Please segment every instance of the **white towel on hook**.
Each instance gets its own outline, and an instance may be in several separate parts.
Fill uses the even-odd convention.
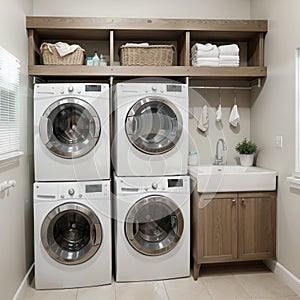
[[[207,105],[204,105],[202,109],[202,111],[199,117],[198,123],[197,125],[198,129],[202,131],[202,132],[206,132],[208,128],[209,124],[209,118]]]
[[[237,106],[235,103],[234,106],[232,108],[229,119],[229,123],[233,126],[235,127],[239,124],[240,118]]]
[[[216,111],[216,121],[219,122],[221,121],[222,115],[222,111],[221,104],[219,104],[218,109]]]

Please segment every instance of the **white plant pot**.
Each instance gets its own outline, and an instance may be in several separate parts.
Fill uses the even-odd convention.
[[[248,167],[253,165],[254,155],[255,154],[240,154],[240,164],[243,166]]]

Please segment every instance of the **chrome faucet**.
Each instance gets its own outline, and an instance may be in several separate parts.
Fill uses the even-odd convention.
[[[216,146],[216,148],[215,159],[213,164],[216,165],[226,164],[225,163],[224,158],[223,156],[219,156],[219,145],[221,142],[223,146],[222,151],[223,149],[223,154],[224,156],[224,151],[228,150],[227,149],[227,147],[224,140],[221,138],[217,141]]]

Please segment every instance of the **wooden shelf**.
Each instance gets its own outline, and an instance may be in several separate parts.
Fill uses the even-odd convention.
[[[95,67],[81,66],[52,66],[36,65],[34,66],[29,66],[29,75],[44,77],[62,77],[66,76],[83,77],[97,77],[104,76],[129,77],[133,76],[138,77],[142,76],[179,77],[200,77],[204,79],[213,79],[211,78],[222,79],[234,78],[247,79],[262,78],[267,76],[267,67],[197,67],[177,66],[161,67],[139,66],[132,66],[128,67],[120,66]]]
[[[26,18],[29,40],[29,75],[47,78],[80,77],[84,78],[107,77],[139,77],[143,76],[176,77],[190,77],[197,79],[245,80],[249,81],[258,78],[263,78],[267,76],[267,69],[264,65],[264,38],[268,28],[267,20],[217,20],[175,19],[107,18],[65,17],[39,17],[35,16]],[[110,66],[104,67],[70,66],[64,66],[40,65],[39,45],[43,42],[54,42],[63,41],[80,44],[86,49],[88,54],[95,50],[105,54],[109,59]],[[174,44],[177,50],[174,59],[174,66],[166,67],[114,66],[114,62],[119,60],[118,53],[118,47],[126,41],[137,42],[143,42]],[[241,57],[244,61],[241,67],[196,67],[190,66],[190,48],[196,42],[210,42],[218,44],[231,43],[236,43],[240,46]]]

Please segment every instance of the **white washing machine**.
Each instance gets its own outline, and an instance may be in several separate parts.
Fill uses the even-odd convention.
[[[117,176],[153,176],[176,175],[187,175],[188,145],[188,87],[186,84],[168,83],[118,83],[114,89],[114,117],[115,121],[114,136],[112,147],[113,156],[112,158],[113,166]]]
[[[190,180],[188,176],[146,177],[139,178],[135,177],[118,177],[114,176],[114,182],[115,196],[113,204],[114,208],[115,252],[115,274],[117,282],[152,280],[166,279],[180,277],[185,277],[190,275]]]
[[[91,180],[110,179],[110,147],[109,124],[109,84],[65,83],[50,84],[35,84],[34,89],[34,149],[35,181],[72,181],[81,180],[86,181]]]
[[[110,180],[103,181],[55,183],[56,182],[46,183],[42,182],[34,184],[34,206],[35,270],[35,283],[36,289],[48,289],[71,288],[110,284],[112,279],[111,214],[110,187]]]

